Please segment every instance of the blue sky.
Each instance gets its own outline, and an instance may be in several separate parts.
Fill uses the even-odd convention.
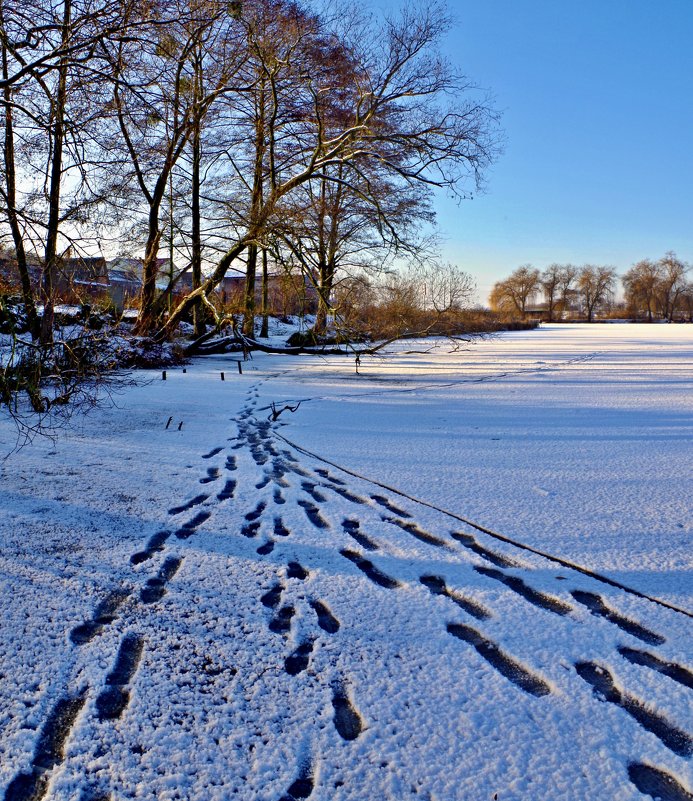
[[[453,0],[448,5],[458,20],[446,43],[447,54],[466,75],[495,94],[495,106],[503,112],[506,150],[488,174],[487,192],[459,205],[440,197],[437,204],[439,224],[445,235],[444,256],[475,276],[480,300],[485,301],[492,283],[522,264],[530,262],[541,269],[552,262],[610,264],[621,273],[642,257],[657,258],[672,249],[688,263],[693,259],[693,0]]]

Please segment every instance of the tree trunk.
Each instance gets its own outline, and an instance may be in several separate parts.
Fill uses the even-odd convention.
[[[318,282],[318,305],[314,330],[319,336],[326,332],[327,315],[331,312],[332,296],[338,249],[339,227],[344,189],[341,181],[344,176],[344,167],[340,164],[337,171],[337,176],[340,180],[335,189],[332,197],[328,197],[328,182],[323,180],[321,186],[321,205],[319,219],[320,231],[319,242],[320,254]],[[327,219],[329,219],[329,229],[325,231]]]
[[[254,337],[254,329],[256,305],[255,298],[255,294],[257,263],[257,245],[253,243],[248,248],[246,271],[246,279],[244,305],[244,312],[243,333],[247,336]]]
[[[269,328],[268,319],[269,315],[268,310],[268,296],[269,292],[268,281],[268,266],[267,251],[263,247],[262,254],[262,325],[260,335],[263,338],[268,338],[269,334]]]
[[[197,119],[193,133],[192,191],[192,285],[193,289],[198,289],[202,282],[202,252],[200,206],[200,167],[201,155],[199,121]],[[201,336],[205,330],[205,316],[203,303],[199,299],[193,309],[193,322],[196,336]]]
[[[201,183],[200,169],[201,165],[201,112],[199,104],[201,92],[200,79],[200,55],[198,51],[195,63],[195,85],[196,103],[191,134],[192,138],[192,170],[191,203],[192,219],[191,242],[192,257],[191,261],[193,290],[199,288],[202,282],[202,254],[200,201]],[[205,320],[206,316],[202,301],[199,298],[193,308],[193,321],[195,336],[200,337],[206,330]]]
[[[142,289],[140,295],[140,310],[134,331],[138,335],[147,335],[156,328],[160,321],[161,316],[156,299],[156,282],[158,271],[157,259],[161,234],[158,218],[158,207],[150,209],[149,222],[149,230],[142,270]]]
[[[264,86],[261,86],[257,100],[255,130],[255,159],[251,202],[250,219],[252,229],[257,227],[263,203],[263,177],[265,146],[265,107],[266,103]],[[253,242],[248,249],[245,296],[245,309],[243,327],[243,333],[247,336],[254,337],[255,312],[256,310],[255,295],[257,260],[257,242]]]
[[[62,161],[64,138],[64,122],[67,91],[68,54],[61,57],[58,70],[58,86],[53,105],[54,114],[52,152],[49,192],[49,210],[42,283],[44,310],[41,325],[41,342],[44,346],[52,344],[53,337],[55,287],[58,262],[57,248],[59,228]],[[62,48],[68,48],[71,19],[71,0],[64,0],[61,39]]]
[[[180,301],[178,305],[173,311],[164,325],[155,333],[155,340],[161,341],[171,337],[178,323],[186,312],[190,309],[201,295],[209,296],[220,283],[234,260],[240,257],[243,252],[248,246],[246,237],[244,237],[225,253],[210,276],[204,280],[200,288],[192,292]]]
[[[7,217],[14,245],[18,272],[21,284],[22,294],[32,339],[36,341],[40,336],[40,323],[37,312],[28,267],[21,228],[19,222],[16,204],[16,173],[12,100],[12,92],[9,85],[5,85],[3,92],[5,111],[4,120],[5,124],[4,147],[3,151],[6,186]],[[2,72],[3,80],[7,81],[9,73],[7,50],[3,45],[2,52]],[[0,30],[5,31],[4,10],[2,0],[0,0]]]
[[[319,284],[317,288],[318,298],[318,304],[314,329],[316,334],[321,335],[325,334],[327,329],[327,316],[331,310],[331,300],[334,278],[334,266],[330,263],[322,263],[319,267]]]
[[[140,311],[134,330],[135,334],[145,336],[149,335],[159,327],[165,311],[165,295],[157,295],[156,282],[158,275],[158,258],[159,246],[162,233],[160,225],[160,210],[164,197],[171,170],[186,140],[184,137],[173,150],[173,143],[169,149],[167,160],[158,177],[154,191],[148,198],[150,208],[148,218],[148,234],[142,271],[143,284],[140,296]]]

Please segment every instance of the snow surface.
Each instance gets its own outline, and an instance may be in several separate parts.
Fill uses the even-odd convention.
[[[422,799],[429,801],[523,800],[693,798],[692,487],[693,326],[562,325],[497,336],[450,354],[448,342],[402,342],[377,359],[363,359],[357,376],[353,359],[255,355],[238,376],[234,357],[207,357],[182,368],[137,373],[143,382],[53,441],[36,441],[4,461],[1,470],[0,790],[7,798],[94,799]],[[0,421],[0,451],[12,450],[14,430]],[[270,407],[300,404],[270,423]]]

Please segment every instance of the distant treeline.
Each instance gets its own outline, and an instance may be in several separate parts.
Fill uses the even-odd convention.
[[[638,262],[620,278],[624,300],[615,300],[619,277],[613,267],[589,265],[581,266],[552,264],[542,272],[530,265],[521,266],[505,279],[495,284],[489,297],[490,307],[503,317],[523,319],[529,317],[550,321],[583,319],[590,322],[599,317],[616,317],[652,321],[656,320],[693,322],[693,283],[689,280],[691,266],[678,259],[672,251],[657,260],[644,259]]]

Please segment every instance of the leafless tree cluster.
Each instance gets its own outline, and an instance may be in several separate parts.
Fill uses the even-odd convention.
[[[337,306],[343,284],[399,258],[417,256],[428,249],[422,230],[432,221],[431,192],[437,187],[462,198],[481,187],[484,170],[498,152],[497,117],[486,97],[439,55],[437,45],[451,22],[440,4],[415,6],[381,19],[347,5],[317,13],[296,0],[21,0],[0,0],[0,102],[3,110],[0,233],[10,247],[28,318],[31,341],[48,350],[53,344],[56,277],[67,252],[142,255],[142,287],[136,333],[162,340],[170,337],[181,320],[192,315],[198,336],[209,322],[224,323],[215,292],[231,268],[245,275],[243,333],[254,336],[257,286],[264,281],[263,304],[265,312],[268,263],[301,272],[319,295],[318,334]],[[160,289],[178,277],[161,273],[162,256],[174,256],[192,273],[192,289],[176,296]],[[455,303],[453,288],[439,286],[428,299],[436,306]]]
[[[427,264],[421,264],[402,271],[394,271],[377,281],[363,278],[359,281],[344,282],[336,297],[342,309],[344,325],[357,336],[366,335],[372,339],[388,339],[403,336],[424,336],[433,334],[454,337],[468,332],[470,319],[468,311],[477,286],[471,276],[455,265],[434,262]]]
[[[539,313],[549,322],[566,313],[576,314],[592,322],[596,313],[611,302],[616,285],[616,270],[610,267],[587,265],[578,268],[572,265],[552,264],[542,272],[530,265],[525,265],[517,269],[506,279],[495,284],[489,298],[491,308],[500,313],[514,317],[524,318],[531,310]]]
[[[35,304],[22,253],[41,253],[44,341],[48,336],[55,265],[71,242],[80,246],[113,236],[117,227],[143,248],[144,261],[139,333],[168,335],[186,311],[203,308],[229,268],[243,266],[246,274],[246,331],[253,332],[256,272],[263,255],[300,267],[316,283],[324,316],[339,272],[417,250],[419,225],[431,220],[430,189],[438,185],[462,196],[480,186],[483,170],[495,154],[495,116],[486,99],[438,55],[436,46],[449,21],[439,5],[379,21],[347,9],[320,16],[290,0],[254,0],[242,4],[216,0],[40,0],[29,7],[21,0],[0,2],[5,179],[0,189],[4,222],[10,231],[28,307],[35,319]],[[158,257],[171,230],[194,275],[193,290],[169,313],[157,288]]]
[[[590,265],[581,266],[551,264],[542,272],[528,264],[518,268],[507,279],[495,283],[489,298],[491,309],[508,316],[523,318],[531,311],[550,321],[570,315],[592,322],[597,313],[610,310],[613,306],[617,275],[614,268]],[[648,259],[639,261],[621,277],[625,299],[625,308],[630,317],[635,319],[646,318],[651,323],[655,318],[670,321],[677,319],[693,320],[693,284],[688,279],[691,268],[669,251],[665,256],[656,261]]]
[[[670,321],[674,320],[677,313],[687,313],[690,320],[693,291],[693,284],[686,281],[690,268],[672,252],[668,252],[665,256],[656,261],[645,259],[635,264],[622,278],[627,306],[633,317],[645,316],[650,323],[655,316]]]

